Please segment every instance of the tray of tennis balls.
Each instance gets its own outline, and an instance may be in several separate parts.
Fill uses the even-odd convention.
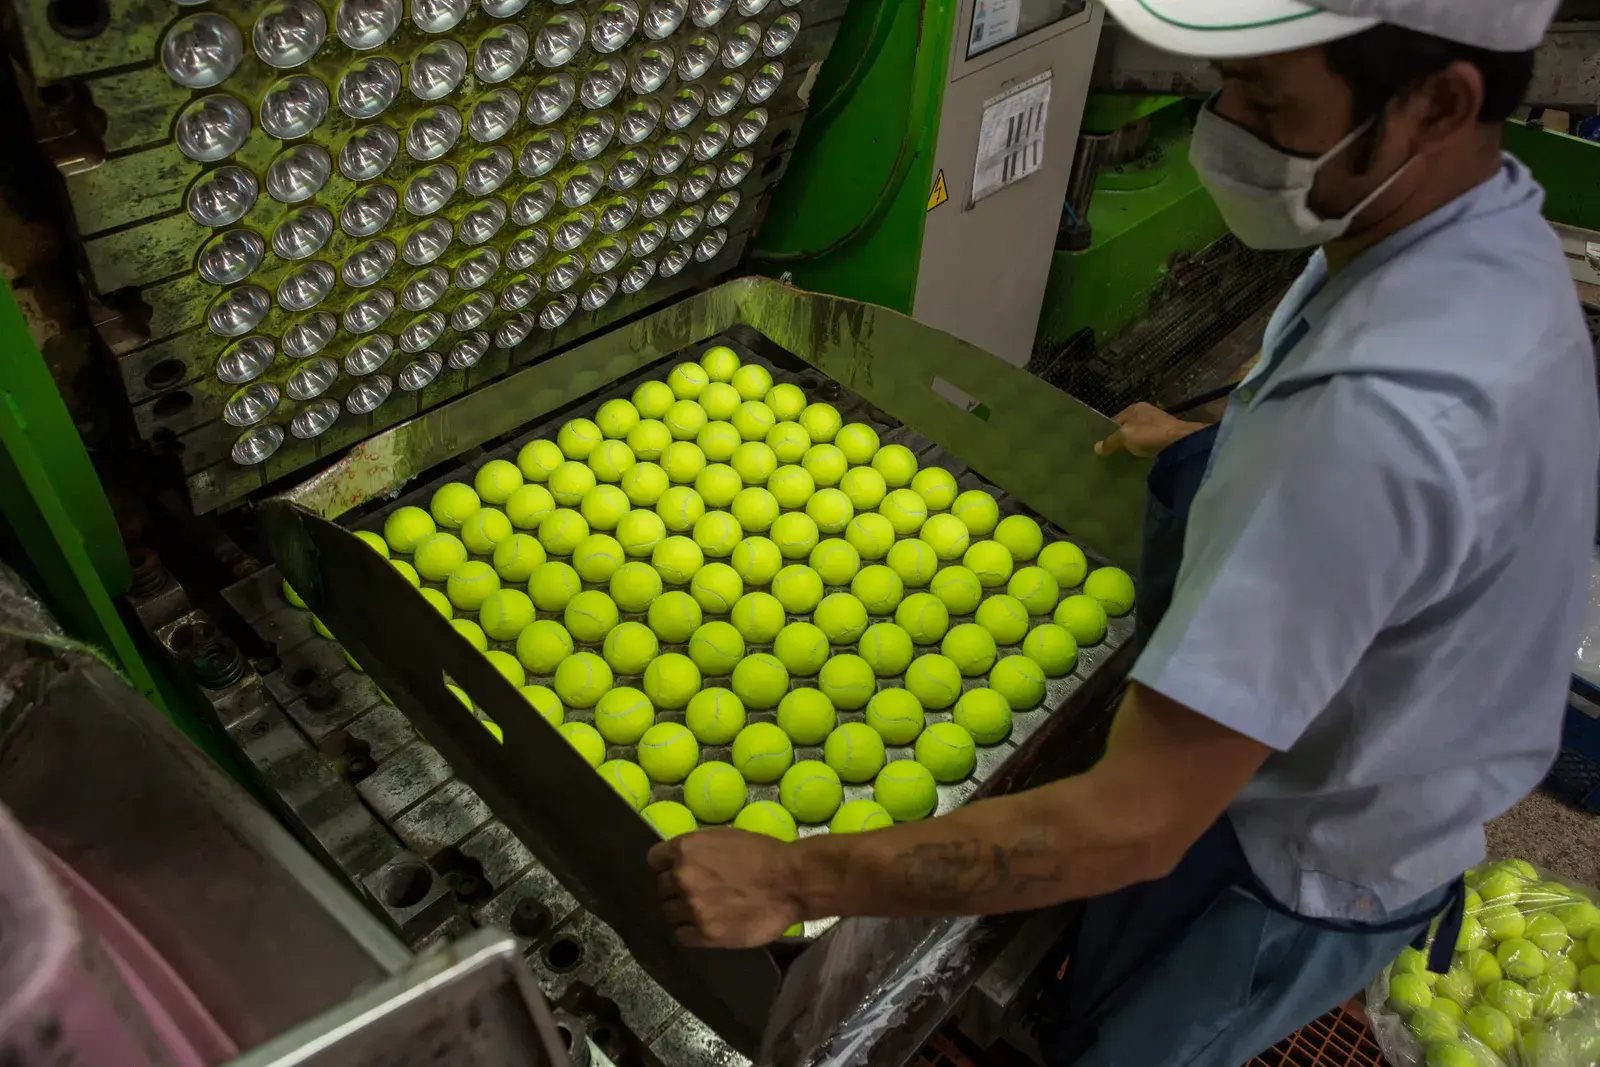
[[[1555,880],[1524,860],[1510,859],[1487,864],[1468,873],[1467,914],[1446,975],[1429,973],[1426,950],[1406,949],[1375,981],[1367,994],[1367,1010],[1387,1059],[1403,1067],[1587,1067],[1600,1062],[1600,911],[1592,889]]]
[[[532,438],[401,503],[359,535],[391,563],[496,666],[628,802],[664,836],[724,823],[790,840],[801,833],[862,831],[949,810],[963,800],[1130,629],[1133,583],[1122,570],[1093,566],[1080,549],[968,473],[923,461],[949,456],[846,393],[839,406],[808,396],[792,376],[717,345],[578,414],[534,431]]]

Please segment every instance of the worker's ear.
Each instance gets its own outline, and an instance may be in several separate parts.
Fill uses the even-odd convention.
[[[1422,85],[1398,105],[1414,125],[1418,154],[1424,154],[1436,150],[1462,134],[1478,127],[1484,96],[1482,71],[1469,62],[1457,61],[1425,80]]]

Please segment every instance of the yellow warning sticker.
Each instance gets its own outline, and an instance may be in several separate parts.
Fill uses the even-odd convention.
[[[927,203],[927,211],[930,212],[949,200],[949,196],[945,176],[942,169],[937,172]]]

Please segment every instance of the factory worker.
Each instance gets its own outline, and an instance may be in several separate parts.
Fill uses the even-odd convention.
[[[1139,406],[1099,451],[1157,456],[1141,595],[1149,636],[1100,763],[1085,775],[872,834],[811,837],[792,845],[725,829],[676,838],[653,851],[668,909],[687,944],[761,945],[798,920],[828,916],[999,913],[1089,898],[1067,979],[1045,991],[1039,1041],[1051,1064],[1236,1067],[1358,991],[1439,915],[1438,964],[1447,961],[1462,915],[1461,873],[1484,858],[1483,826],[1535,787],[1553,761],[1594,532],[1600,435],[1593,350],[1559,243],[1541,217],[1543,194],[1524,166],[1501,153],[1501,125],[1523,97],[1556,0],[1103,0],[1125,28],[1160,48],[1215,60],[1224,88],[1201,110],[1191,150],[1196,169],[1237,237],[1257,249],[1319,248],[1268,326],[1260,362],[1232,395],[1221,427],[1202,428]]]

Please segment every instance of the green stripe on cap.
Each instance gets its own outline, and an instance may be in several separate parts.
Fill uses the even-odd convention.
[[[1224,32],[1262,28],[1295,22],[1325,13],[1319,10],[1311,10],[1299,13],[1285,15],[1274,18],[1235,24],[1199,24],[1182,21],[1171,17],[1156,8],[1150,0],[1138,0],[1139,5],[1153,17],[1165,23],[1179,28],[1205,32]]]

